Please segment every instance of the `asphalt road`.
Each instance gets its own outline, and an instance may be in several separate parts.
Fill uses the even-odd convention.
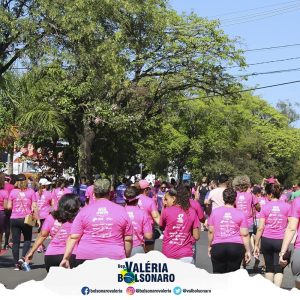
[[[0,256],[0,282],[5,285],[9,289],[13,289],[19,284],[31,280],[43,280],[47,274],[44,267],[44,255],[42,254],[36,253],[33,260],[34,264],[30,272],[18,271],[13,271],[14,267],[12,259],[12,254],[10,249],[4,256]],[[204,269],[211,273],[212,271],[212,267],[211,262],[207,254],[207,233],[202,231],[200,240],[197,243],[197,249],[196,266]],[[290,267],[286,267],[284,277],[282,288],[286,289],[290,289],[294,286],[294,282]],[[252,276],[256,275],[253,269],[254,262],[252,261],[247,268],[248,273]],[[159,251],[161,250],[161,239],[156,241],[155,249]]]

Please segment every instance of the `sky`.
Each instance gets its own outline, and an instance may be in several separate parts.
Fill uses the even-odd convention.
[[[219,19],[221,22],[221,28],[232,38],[239,37],[243,49],[252,49],[265,48],[277,46],[299,44],[294,46],[265,50],[244,52],[247,64],[278,60],[290,59],[288,60],[250,66],[241,72],[237,69],[234,74],[247,74],[285,70],[299,68],[299,70],[255,76],[251,76],[244,84],[248,87],[265,86],[287,82],[300,80],[300,33],[299,29],[300,21],[300,0],[295,1],[273,0],[196,0],[169,0],[170,6],[180,13],[184,12],[186,13],[195,12],[201,17],[212,19]],[[274,106],[279,100],[284,101],[288,100],[295,105],[300,101],[300,82],[298,83],[258,90],[253,93],[260,96]],[[293,125],[300,129],[300,120]],[[297,112],[300,113],[300,107],[296,107]]]

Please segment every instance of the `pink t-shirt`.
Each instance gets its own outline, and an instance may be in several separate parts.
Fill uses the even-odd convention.
[[[41,196],[39,192],[36,192],[36,195],[37,203],[39,211],[39,215],[40,219],[44,219],[49,215],[51,208],[52,197],[52,193],[44,189]]]
[[[198,201],[196,200],[191,199],[189,200],[190,202],[191,208],[192,206],[195,210],[198,218],[200,220],[204,218],[204,214],[202,209]]]
[[[85,194],[86,198],[90,199],[89,200],[89,204],[91,204],[95,203],[96,199],[94,193],[94,185],[90,185],[92,186],[88,186]]]
[[[10,193],[14,188],[14,185],[7,182],[5,182],[4,187],[4,188],[8,193],[9,195]]]
[[[67,194],[71,194],[72,192],[71,190],[65,187],[62,189],[63,188],[58,188],[54,189],[52,193],[52,197],[54,201],[54,208],[55,210],[59,207],[58,206],[59,201],[63,195]]]
[[[124,236],[133,235],[133,227],[125,208],[106,199],[98,199],[96,202],[81,209],[81,210],[76,217],[72,225],[71,234],[78,234],[82,235],[78,245],[76,258],[79,259],[89,259],[88,260],[100,258],[122,259],[126,257],[124,245]]]
[[[274,201],[269,201],[262,209],[260,214],[261,218],[265,218],[265,225],[264,230],[262,236],[267,238],[274,239],[283,239],[286,227],[287,227],[289,210],[290,210],[290,205],[284,202]]]
[[[270,200],[266,197],[260,196],[262,197],[258,197],[257,199],[259,204],[260,204],[261,209],[262,211],[262,207],[266,205],[269,201]],[[255,211],[256,215],[256,217],[258,220],[261,216],[261,213],[257,211]]]
[[[56,255],[63,254],[65,253],[66,245],[67,240],[70,234],[71,230],[72,223],[68,222],[64,223],[63,224],[54,219],[52,215],[48,215],[44,222],[42,227],[42,231],[46,231],[50,233],[51,239],[51,240],[47,248],[45,255]],[[76,245],[73,250],[72,254],[76,254]]]
[[[9,196],[9,201],[12,201],[12,210],[11,219],[24,218],[29,214],[32,212],[32,203],[36,202],[36,198],[34,190],[33,190],[29,188],[24,191],[19,190],[21,189],[16,189],[12,190]]]
[[[2,189],[0,191],[0,211],[3,211],[4,209],[4,201],[7,200],[8,200],[9,195],[7,191],[8,190]]]
[[[253,211],[256,208],[252,207],[258,203],[258,199],[252,194],[248,192],[238,192],[237,195],[235,203],[236,208],[244,213],[247,219],[248,224],[250,227],[253,223]]]
[[[294,245],[295,249],[300,249],[300,197],[296,198],[295,198],[292,203],[289,214],[289,218],[290,217],[298,218],[299,219],[297,233],[297,237]]]
[[[239,210],[233,207],[225,207],[225,206],[216,209],[212,212],[207,225],[214,227],[214,236],[213,240],[212,245],[220,243],[236,243],[243,244],[242,238],[240,232],[240,228],[248,228],[247,218],[245,214]]]
[[[162,253],[166,256],[170,258],[174,258],[193,257],[193,244],[196,242],[192,235],[192,229],[199,228],[200,224],[199,219],[194,208],[190,207],[188,211],[184,211],[181,207],[177,206],[172,206],[163,209],[160,221],[160,225],[164,230],[164,234],[162,248]]]
[[[282,194],[279,199],[278,201],[283,202],[288,202],[288,198],[286,194]]]
[[[158,212],[158,210],[154,200],[151,198],[141,194],[139,197],[138,206],[142,209],[146,211],[149,216],[151,221],[151,224],[153,227],[154,221],[152,217],[152,212]]]
[[[133,247],[136,247],[144,244],[144,234],[147,233],[152,233],[153,229],[152,230],[151,220],[146,212],[136,206],[125,206],[125,208],[132,223],[133,227]]]

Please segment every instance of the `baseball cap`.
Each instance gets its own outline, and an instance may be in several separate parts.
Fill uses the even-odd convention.
[[[39,184],[42,185],[49,185],[52,183],[45,178],[42,178],[39,180]]]
[[[17,176],[16,174],[15,181],[23,181],[27,180],[26,176],[23,174],[18,174]]]
[[[140,189],[142,189],[142,190],[150,187],[149,182],[146,180],[140,180],[139,183]]]

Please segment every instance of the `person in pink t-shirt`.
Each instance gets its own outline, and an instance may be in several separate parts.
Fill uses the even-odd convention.
[[[276,285],[280,287],[283,279],[283,268],[279,264],[279,253],[281,248],[285,230],[287,226],[290,205],[284,202],[278,201],[280,194],[280,186],[272,184],[267,184],[265,189],[268,199],[270,200],[263,208],[260,215],[259,226],[256,235],[254,253],[257,258],[260,253],[260,248],[263,254],[266,266],[266,270],[265,277]],[[259,245],[261,239],[261,248]]]
[[[41,229],[45,220],[50,213],[52,209],[52,193],[46,189],[52,183],[45,178],[41,178],[39,181],[39,188],[37,192],[36,191],[36,196],[39,213],[39,217],[40,219],[41,225],[38,230],[39,233]],[[39,247],[38,252],[44,252],[45,248],[44,244],[42,244],[40,248]]]
[[[48,246],[47,250],[45,254],[45,264],[47,272],[49,272],[50,267],[59,266],[65,252],[66,248],[66,243],[71,231],[72,222],[78,213],[81,205],[80,199],[78,195],[72,194],[63,195],[58,205],[58,209],[47,216],[42,227],[41,231],[34,244],[26,256],[24,260],[28,263],[32,262],[33,256],[36,251],[43,243],[50,234],[51,240]],[[76,248],[74,248],[70,258],[70,267],[75,267],[75,260]]]
[[[151,188],[149,182],[146,180],[140,180],[140,181],[135,184],[135,185],[140,191],[138,206],[142,209],[147,212],[147,213],[150,218],[152,227],[153,227],[153,238],[154,239],[145,241],[145,249],[146,253],[150,251],[154,250],[155,241],[154,238],[154,221],[157,225],[159,224],[160,216],[159,211],[158,213],[158,208],[155,202],[152,198],[148,197],[148,194]]]
[[[6,219],[5,212],[6,207],[7,209],[8,192],[4,189],[5,181],[5,176],[2,172],[0,175],[0,257],[2,253],[2,240],[3,234],[5,230],[5,217]]]
[[[282,267],[285,267],[288,263],[286,256],[290,244],[296,233],[297,237],[295,241],[293,254],[291,258],[291,265],[293,274],[295,277],[295,287],[300,290],[300,197],[298,197],[293,200],[289,213],[289,217],[288,224],[282,244],[282,246],[279,255],[279,262]]]
[[[71,194],[72,192],[71,190],[66,187],[68,183],[66,179],[62,177],[57,182],[56,188],[52,191],[52,205],[55,210],[57,209],[58,205],[58,203],[63,195],[67,194]]]
[[[193,254],[193,246],[196,240],[200,239],[200,233],[199,229],[200,225],[199,219],[194,208],[190,204],[189,198],[190,194],[189,193],[184,185],[180,185],[175,189],[168,190],[164,198],[164,207],[161,214],[160,225],[164,232],[162,248],[162,253],[169,258],[179,259],[184,262],[190,263],[194,263]]]
[[[87,187],[85,195],[86,199],[86,204],[92,204],[94,203],[96,199],[95,200],[94,189],[94,185],[91,185]]]
[[[22,252],[22,255],[24,258],[30,247],[32,236],[32,227],[26,224],[25,223],[25,217],[33,212],[37,220],[38,225],[40,226],[40,222],[38,218],[38,209],[36,201],[36,196],[34,190],[27,188],[27,180],[24,174],[19,174],[17,178],[16,188],[13,190],[11,192],[8,199],[7,209],[12,210],[11,219],[11,229],[12,233],[13,245],[12,249],[15,266],[15,270],[21,270],[22,260],[19,260],[19,251],[21,238],[21,234],[23,234],[24,240]]]
[[[94,192],[96,199],[95,203],[85,206],[77,215],[72,225],[70,238],[68,240],[66,250],[62,261],[60,265],[66,268],[70,268],[70,257],[75,246],[78,242],[76,253],[76,265],[82,264],[85,260],[91,260],[99,258],[123,259],[130,256],[132,248],[132,239],[133,229],[131,221],[124,207],[110,201],[109,198],[111,184],[108,179],[100,179],[95,181],[94,186]]]
[[[151,240],[153,235],[153,231],[150,218],[148,214],[143,210],[138,207],[139,195],[139,191],[135,186],[127,187],[124,193],[124,197],[126,202],[125,208],[132,223],[133,227],[133,246],[131,256],[135,255],[137,253],[145,253],[145,239]]]
[[[235,190],[231,188],[228,188],[223,191],[224,206],[214,209],[208,221],[209,228],[208,235],[208,254],[211,259],[213,267],[213,273],[223,273],[232,272],[239,269],[244,258],[246,263],[249,263],[251,259],[250,246],[250,240],[246,215],[242,212],[234,207],[237,194]]]

